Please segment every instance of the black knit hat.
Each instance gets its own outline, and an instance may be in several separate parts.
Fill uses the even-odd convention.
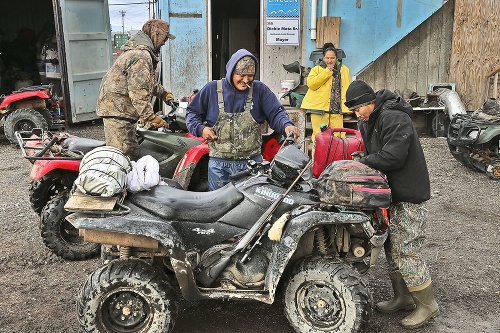
[[[344,103],[351,111],[358,108],[369,104],[375,102],[376,96],[374,90],[365,82],[361,80],[354,80],[349,86],[346,92],[346,102]]]

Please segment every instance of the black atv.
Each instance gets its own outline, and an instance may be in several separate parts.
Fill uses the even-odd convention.
[[[483,104],[482,108],[470,114],[457,114],[451,119],[447,139],[450,151],[456,159],[466,166],[472,169],[484,172],[492,179],[496,180],[500,179],[500,158],[499,153],[500,141],[500,101],[491,99],[487,101]]]

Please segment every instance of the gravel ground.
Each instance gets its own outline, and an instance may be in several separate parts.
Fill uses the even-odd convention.
[[[499,292],[500,260],[498,249],[499,224],[498,197],[500,182],[492,181],[484,174],[468,169],[453,159],[447,147],[445,138],[422,138],[431,177],[432,197],[427,206],[429,210],[428,237],[423,254],[430,265],[437,298],[442,314],[417,332],[433,333],[438,332],[500,332]],[[1,246],[0,253],[0,332],[78,332],[75,301],[78,290],[88,274],[98,267],[99,263],[97,259],[75,262],[62,260],[45,248],[39,235],[37,215],[31,211],[28,198],[30,163],[22,158],[19,148],[11,147],[0,131],[0,212],[2,219],[0,227]],[[256,302],[203,301],[182,303],[181,310],[174,332],[292,332],[278,302],[270,306]],[[391,296],[391,288],[385,272],[386,262],[382,255],[379,265],[368,272],[367,277],[375,302]],[[403,314],[387,315],[374,312],[367,332],[405,332],[398,324]],[[70,132],[80,136],[103,139],[102,125],[97,122],[71,127]]]

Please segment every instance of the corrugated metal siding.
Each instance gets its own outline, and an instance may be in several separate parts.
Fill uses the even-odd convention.
[[[429,89],[430,84],[449,82],[449,73],[452,38],[453,14],[454,9],[453,1],[448,1],[445,5],[429,18],[360,73],[356,78],[364,80],[377,89],[387,88],[393,90],[417,92],[421,96],[425,95]]]
[[[498,26],[500,17],[500,4],[498,0],[481,0],[477,1],[461,0],[456,0],[455,13],[455,22],[453,28],[454,37],[452,47],[450,77],[457,85],[457,90],[468,110],[475,110],[481,106],[487,98],[492,97],[492,84],[485,76],[500,64],[500,30]]]

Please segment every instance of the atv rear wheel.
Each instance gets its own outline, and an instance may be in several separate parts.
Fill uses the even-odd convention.
[[[44,176],[38,180],[31,183],[29,191],[29,196],[32,209],[38,214],[40,215],[43,209],[50,200],[59,194],[69,189],[69,187],[63,184],[60,177]],[[78,173],[74,171],[74,179],[76,179]],[[72,179],[71,183],[74,181]]]
[[[168,333],[172,331],[178,312],[178,302],[176,294],[164,273],[156,268],[139,259],[119,259],[99,268],[89,275],[79,294],[77,305],[79,323],[83,332],[133,333],[148,332]]]
[[[337,332],[359,332],[365,330],[372,312],[372,297],[365,283],[356,271],[345,265],[332,259],[315,257],[300,261],[294,268],[291,274],[284,284],[285,289],[283,301],[285,314],[295,331],[314,333]]]
[[[41,128],[44,130],[48,130],[48,125],[46,120],[42,114],[38,112],[33,109],[17,109],[8,115],[5,121],[4,127],[4,131],[7,138],[11,143],[17,145],[18,143],[15,134],[16,131],[30,131],[34,128]]]
[[[66,190],[49,201],[43,210],[41,215],[40,222],[41,236],[44,243],[53,253],[67,260],[81,260],[94,257],[99,253],[101,245],[96,243],[84,242],[79,235],[79,230],[64,218],[69,214],[64,210],[64,206],[68,199],[68,193]]]
[[[36,111],[42,114],[47,123],[48,128],[49,130],[52,129],[53,123],[52,116],[50,110],[46,108],[39,108],[41,109],[36,109]]]

